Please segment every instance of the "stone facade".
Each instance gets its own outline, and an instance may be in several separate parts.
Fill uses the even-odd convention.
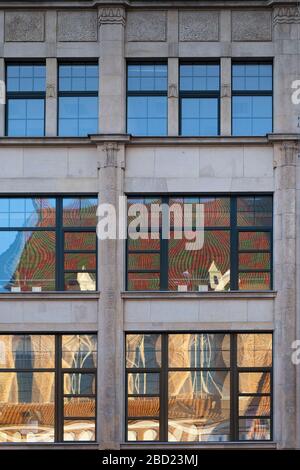
[[[47,67],[45,138],[5,138],[5,106],[0,103],[0,186],[2,194],[98,194],[102,202],[116,203],[121,194],[227,194],[272,193],[274,197],[274,290],[270,292],[229,292],[219,293],[125,292],[125,243],[117,240],[99,241],[99,291],[87,294],[79,293],[0,294],[0,332],[27,331],[98,331],[99,368],[98,375],[98,412],[97,449],[124,449],[124,331],[249,331],[274,331],[274,434],[272,443],[239,443],[239,447],[300,448],[300,371],[291,361],[292,342],[300,336],[300,298],[297,283],[300,273],[300,239],[299,235],[300,205],[299,122],[300,106],[291,102],[292,81],[299,80],[300,61],[299,46],[300,27],[299,10],[292,0],[279,7],[272,1],[253,2],[240,0],[235,2],[213,2],[215,7],[208,10],[207,1],[190,2],[189,9],[184,1],[172,2],[142,2],[97,0],[89,10],[84,1],[62,1],[58,10],[38,7],[37,2],[24,2],[24,9],[14,10],[9,2],[2,2],[0,14],[0,79],[5,80],[5,60],[45,59]],[[274,132],[266,137],[231,137],[231,65],[233,60],[267,58],[274,59]],[[98,59],[100,66],[99,95],[99,134],[81,138],[57,138],[57,69],[59,60]],[[220,136],[209,138],[179,137],[179,61],[192,59],[220,59],[221,70],[220,117]],[[126,134],[126,60],[165,60],[168,64],[168,137],[133,137]],[[226,447],[235,447],[234,443],[226,443]]]

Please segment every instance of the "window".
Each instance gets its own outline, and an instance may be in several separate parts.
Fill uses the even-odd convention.
[[[6,131],[7,136],[16,137],[37,137],[44,136],[45,130],[45,100],[46,78],[46,72],[45,65],[41,63],[30,64],[26,63],[22,64],[8,63],[6,69],[7,102]]]
[[[214,136],[219,134],[219,105],[220,83],[220,75],[219,64],[215,63],[184,63],[180,65],[180,112],[181,116],[180,131],[181,135],[188,136]]]
[[[96,219],[97,197],[0,197],[0,292],[46,291],[61,290],[87,291],[96,289]]]
[[[97,353],[97,338],[95,334],[81,334],[60,335],[34,334],[0,335],[0,443],[28,443],[74,441],[95,441],[96,417],[96,375]]]
[[[72,63],[63,63],[59,65],[59,115],[58,132],[59,136],[86,136],[89,134],[98,133],[98,67],[97,63],[84,63],[80,64]]]
[[[191,291],[268,290],[272,288],[272,196],[218,196],[135,198],[128,198],[128,211],[137,206],[137,215],[140,210],[138,204],[146,208],[147,217],[149,213],[149,222],[137,231],[131,225],[134,218],[128,217],[127,262],[127,290],[140,291],[158,290]],[[191,250],[187,249],[187,245],[197,234],[203,237],[203,244]],[[204,225],[204,233],[201,224],[197,223],[196,214],[199,207],[203,209]],[[160,214],[160,219],[151,224],[151,218],[155,212],[155,207]],[[181,227],[187,213],[191,214],[190,225]],[[166,227],[170,228],[167,236],[163,236],[163,231]]]
[[[232,65],[232,134],[239,136],[263,136],[271,132],[273,127],[272,118],[272,90],[273,86],[272,81],[272,63],[237,63]]]
[[[127,133],[138,136],[162,136],[167,135],[167,65],[162,63],[148,63],[143,64],[128,64],[127,69]]]
[[[267,440],[272,439],[272,333],[233,333],[195,332],[162,334],[135,333],[126,335],[126,366],[127,412],[126,431],[127,441],[200,442]]]

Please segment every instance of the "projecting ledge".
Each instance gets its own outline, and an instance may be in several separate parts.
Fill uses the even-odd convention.
[[[40,301],[51,300],[81,300],[79,301],[88,300],[97,300],[100,296],[100,292],[96,291],[94,292],[85,292],[83,293],[79,292],[73,293],[75,292],[43,292],[35,293],[31,292],[9,293],[0,293],[0,303],[2,299],[3,300],[22,301],[31,300],[29,301],[36,300]]]
[[[251,299],[272,299],[276,297],[277,293],[276,291],[259,291],[261,292],[254,291],[240,292],[242,291],[219,292],[173,292],[165,291],[159,292],[133,291],[131,292],[122,292],[121,296],[124,299],[132,299],[136,300],[151,299],[182,299],[186,300],[203,299],[209,299],[213,300],[218,299],[218,300],[223,299],[229,300],[234,299]]]

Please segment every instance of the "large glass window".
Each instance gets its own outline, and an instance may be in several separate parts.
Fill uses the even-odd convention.
[[[20,197],[0,197],[0,292],[8,292],[68,290],[85,291],[96,289],[96,219],[97,197]]]
[[[0,334],[0,443],[28,443],[74,441],[95,441],[96,405],[95,407],[96,393],[97,337],[93,334],[72,334],[62,335],[28,334],[18,335]]]
[[[273,127],[272,94],[273,87],[272,70],[272,63],[237,63],[232,65],[232,134],[239,136],[263,136],[271,132]]]
[[[219,134],[219,103],[220,81],[220,71],[219,64],[215,63],[181,63],[180,68],[180,134],[186,136],[214,136]]]
[[[127,441],[212,442],[229,441],[268,440],[272,439],[272,333],[233,333],[195,332],[166,334],[154,333],[135,333],[126,335],[126,364],[127,414],[126,431]]]
[[[45,100],[46,78],[46,69],[44,64],[40,63],[31,64],[29,63],[8,63],[6,69],[7,104],[6,115],[6,132],[7,136],[16,137],[35,137],[44,136],[45,129]]]
[[[86,136],[89,134],[98,133],[98,67],[97,63],[63,63],[59,65],[59,113],[58,132],[59,136]]]
[[[162,63],[147,63],[143,64],[128,64],[127,69],[127,133],[138,136],[162,136],[167,135],[167,65]]]
[[[127,290],[155,290],[196,291],[265,290],[272,289],[272,196],[217,196],[198,196],[196,197],[176,197],[128,198],[128,211],[137,208],[137,215],[141,214],[138,204],[146,209],[149,220],[146,228],[132,226],[133,216],[128,218],[127,263]],[[189,250],[187,245],[197,234],[204,243]],[[202,207],[203,225],[197,225],[196,212]],[[189,225],[183,225],[186,214],[190,214]],[[153,217],[156,209],[160,216],[155,222]],[[169,233],[164,232],[167,226]]]

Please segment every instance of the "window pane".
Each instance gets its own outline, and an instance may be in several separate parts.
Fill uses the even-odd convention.
[[[80,373],[64,373],[64,394],[87,395],[91,394],[95,394],[95,374],[89,373],[84,374]]]
[[[126,368],[159,368],[161,365],[161,335],[157,334],[127,334],[126,337]]]
[[[266,232],[239,232],[239,250],[255,250],[259,251],[264,250],[270,250],[271,245],[270,242],[270,233]]]
[[[218,371],[212,371],[195,372],[183,371],[169,373],[169,420],[168,424],[169,434],[169,441],[226,441],[230,439],[230,377],[228,372]]]
[[[128,269],[147,270],[158,270],[160,267],[160,255],[158,254],[152,254],[147,253],[143,254],[129,254],[128,257]]]
[[[55,290],[55,267],[56,263],[55,250],[55,232],[47,231],[2,231],[0,234],[0,292],[9,291],[17,288],[21,291],[38,290]]]
[[[131,239],[129,235],[129,237],[127,242],[128,248],[128,250],[133,251],[140,250],[144,251],[153,250],[159,250],[160,246],[159,233],[157,232],[158,239],[152,239],[151,237],[151,233],[148,239],[142,239],[140,238],[136,240]]]
[[[7,103],[8,109],[8,129],[7,136],[24,137],[39,137],[44,135],[44,99],[15,99],[9,98]]]
[[[96,213],[98,202],[97,198],[91,198],[82,197],[78,198],[63,198],[63,226],[96,226],[97,222]]]
[[[232,69],[233,79],[233,90],[238,91],[243,91],[247,90],[254,91],[263,91],[272,90],[272,64],[234,64]]]
[[[218,98],[182,98],[181,103],[181,135],[218,135]]]
[[[73,271],[78,270],[96,270],[96,255],[94,254],[82,253],[75,253],[71,254],[65,254],[64,259],[64,269]]]
[[[267,367],[272,365],[272,334],[248,334],[238,334],[237,348],[238,362],[238,367]]]
[[[134,420],[130,419],[132,420],[128,420],[128,441],[159,441],[159,420],[155,420],[153,419],[149,420],[143,419]]]
[[[180,66],[180,91],[212,91],[219,90],[219,64],[185,64]]]
[[[239,419],[239,440],[271,440],[271,426],[270,419]]]
[[[128,417],[159,417],[160,409],[160,402],[159,397],[132,397],[128,399]]]
[[[128,273],[128,284],[127,286],[128,290],[137,291],[159,290],[160,286],[160,273]]]
[[[270,269],[270,254],[266,253],[242,253],[244,254],[239,254],[239,268],[240,270],[249,269],[262,270],[266,270]]]
[[[128,98],[128,118],[127,129],[128,133],[135,135],[167,135],[167,96],[151,96],[153,97],[141,96],[136,97],[130,96]]]
[[[169,334],[168,337],[169,341],[168,345],[169,363],[169,367],[179,368],[208,367],[229,367],[230,361],[230,336],[227,334]]]
[[[92,232],[65,232],[64,237],[64,246],[65,250],[96,250],[96,234]]]
[[[46,70],[45,65],[26,64],[18,65],[12,64],[7,66],[7,91],[9,92],[13,91],[20,92],[44,92],[46,87],[45,78],[46,74]]]
[[[252,196],[250,197],[237,197],[237,222],[239,226],[245,226],[249,225],[260,226],[272,226],[272,214],[273,210],[272,205],[272,196]]]
[[[167,64],[146,64],[142,65],[136,64],[129,64],[128,67],[128,78],[127,85],[128,91],[167,91]]]
[[[66,273],[64,277],[64,289],[68,291],[96,291],[96,273],[83,270],[78,272]]]
[[[68,397],[64,399],[64,417],[95,417],[96,409],[95,398],[85,397]]]
[[[269,290],[271,287],[271,278],[270,273],[259,272],[255,272],[245,273],[240,272],[239,275],[239,290]]]
[[[128,395],[146,395],[150,394],[157,395],[159,394],[159,385],[160,373],[128,373],[127,379]]]
[[[239,396],[239,416],[270,416],[271,409],[270,400],[270,396]]]
[[[54,373],[46,372],[14,372],[4,373],[0,372],[0,442],[54,442],[54,392],[55,386]]]
[[[77,335],[62,335],[62,368],[92,368],[96,367],[97,361],[97,335],[79,334]]]
[[[55,213],[56,202],[55,199],[47,198],[27,198],[17,197],[15,198],[0,198],[0,227],[5,227],[9,228],[14,227],[54,227],[56,222]]]
[[[272,96],[232,96],[233,112],[233,135],[244,135],[263,136],[271,132],[272,132]]]
[[[52,335],[37,335],[26,334],[22,335],[0,335],[0,368],[5,369],[12,369],[16,368],[20,369],[51,368],[55,368],[55,346],[54,341],[55,337]]]
[[[63,439],[65,442],[80,441],[95,441],[95,420],[84,419],[76,420],[70,419],[72,420],[64,420],[64,434]]]
[[[239,392],[242,393],[252,394],[253,393],[270,393],[271,381],[270,372],[239,372]]]
[[[210,290],[219,291],[228,290],[230,286],[230,233],[227,231],[207,231],[204,232],[204,243],[202,249],[192,250],[186,250],[186,243],[192,241],[185,238],[179,240],[174,238],[174,234],[171,234],[171,238],[169,241],[169,290],[177,290],[181,288],[180,286],[186,286],[186,290],[197,290],[206,291]]]
[[[59,67],[59,91],[80,91],[82,92],[87,91],[98,91],[98,64],[61,64]]]

